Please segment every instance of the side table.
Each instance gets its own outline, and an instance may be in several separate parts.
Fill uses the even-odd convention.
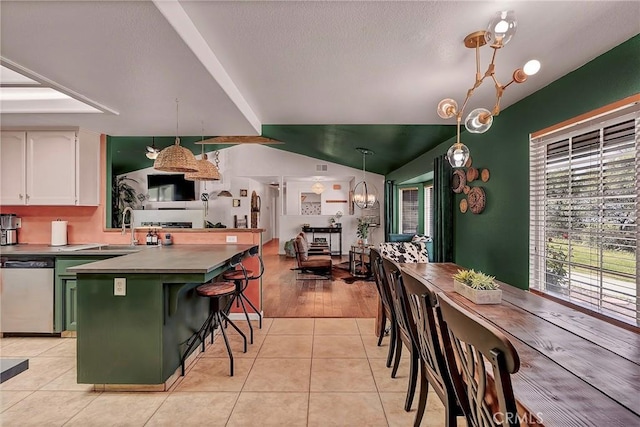
[[[374,245],[352,245],[349,254],[349,259],[350,273],[355,277],[365,278],[371,276],[370,259],[370,249]]]

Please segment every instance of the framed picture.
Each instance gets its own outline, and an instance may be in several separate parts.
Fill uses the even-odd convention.
[[[246,189],[240,189],[240,197],[247,197],[248,195],[248,190]]]
[[[233,203],[232,206],[235,207],[240,207],[240,199],[233,199]]]

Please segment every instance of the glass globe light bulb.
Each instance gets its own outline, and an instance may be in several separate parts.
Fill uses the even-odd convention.
[[[523,68],[524,73],[528,76],[534,75],[540,70],[541,66],[540,62],[538,60],[532,59],[525,64]]]
[[[453,168],[457,168],[464,167],[468,159],[470,154],[468,148],[464,144],[460,143],[456,143],[451,146],[447,152],[447,158],[449,162]]]
[[[507,44],[511,39],[515,33],[517,28],[517,23],[514,11],[502,11],[496,13],[496,14],[489,23],[485,36],[486,43],[494,47],[501,47]]]
[[[490,111],[484,108],[478,108],[471,111],[467,117],[465,121],[465,126],[467,130],[471,133],[483,133],[487,131],[491,126],[493,121],[493,117]]]
[[[446,119],[453,117],[457,112],[458,106],[456,101],[450,98],[445,98],[438,103],[437,109],[437,113],[441,118]]]
[[[315,182],[311,187],[312,192],[316,194],[320,194],[325,190],[324,185],[319,182]]]

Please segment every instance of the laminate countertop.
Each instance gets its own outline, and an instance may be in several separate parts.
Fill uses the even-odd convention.
[[[57,257],[95,255],[111,255],[115,256],[129,254],[152,248],[152,246],[140,245],[135,246],[125,245],[111,245],[104,243],[89,243],[85,244],[74,244],[62,246],[52,246],[44,244],[22,244],[0,247],[0,256],[53,256]]]
[[[206,274],[224,265],[233,256],[248,250],[256,245],[246,244],[240,245],[232,244],[224,245],[176,245],[151,247],[126,255],[68,268],[68,270],[79,274],[83,273],[100,274],[164,274],[187,273]]]

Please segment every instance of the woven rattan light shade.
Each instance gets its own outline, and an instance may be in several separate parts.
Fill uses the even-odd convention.
[[[169,172],[198,172],[198,165],[194,155],[189,149],[180,146],[180,139],[176,137],[175,144],[164,149],[159,153],[154,163],[154,169]]]
[[[185,173],[185,180],[198,181],[212,181],[221,179],[220,173],[217,167],[213,164],[207,160],[207,155],[203,154],[201,160],[196,160],[198,167],[198,171],[191,173]]]

